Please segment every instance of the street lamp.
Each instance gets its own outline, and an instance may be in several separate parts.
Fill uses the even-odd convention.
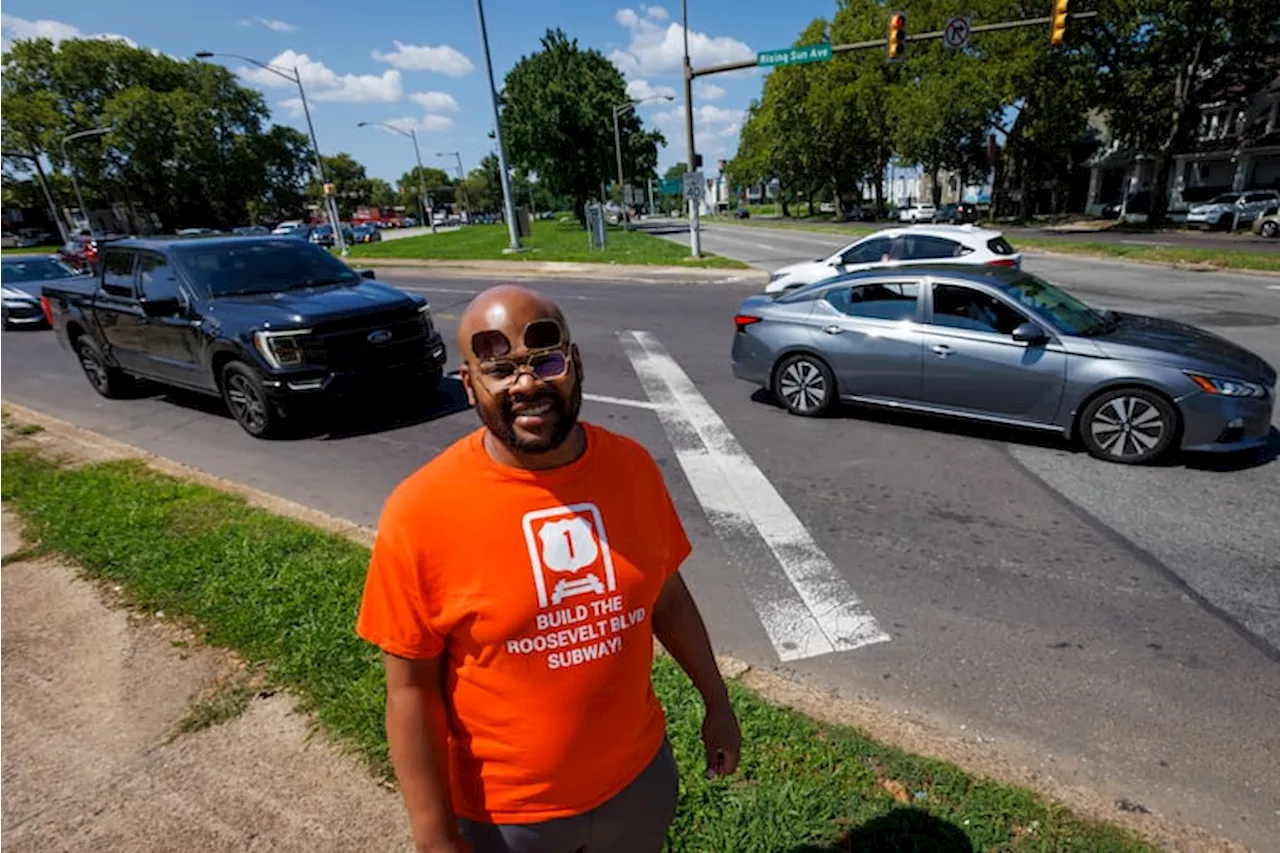
[[[689,38],[687,0],[681,0],[683,47],[684,99],[685,108],[687,152],[686,175],[696,172],[695,135],[693,121],[692,86],[693,79],[692,68],[689,52]],[[690,244],[691,254],[694,258],[701,257],[701,244],[698,199],[690,197],[689,202]]]
[[[639,100],[629,100],[624,103],[612,107],[613,125],[618,175],[619,197],[625,216],[625,210],[623,160],[621,146],[619,116],[634,109],[638,106],[653,101],[665,101],[669,102],[674,100],[674,95],[661,95]]]
[[[320,151],[299,71],[296,66],[290,71],[252,58],[236,54],[201,51],[195,54],[196,58],[207,59],[219,56],[233,58],[250,63],[296,84],[298,89],[313,148],[317,176],[322,188],[322,192],[326,200],[326,214],[330,219],[334,234],[335,242],[344,257],[349,255],[349,250],[341,233],[340,220],[335,200],[324,189],[326,184]]]
[[[463,184],[465,179],[460,152],[436,152],[435,157],[442,158],[451,156],[456,159],[459,183],[458,187],[461,197],[464,212],[468,214],[467,218],[469,222],[469,204]]]
[[[495,137],[499,162],[499,169],[510,242],[509,248],[503,251],[513,253],[522,251],[515,214],[515,208],[506,161],[505,148],[503,140],[498,96],[495,85],[484,14],[482,0],[476,0],[479,26],[488,78],[488,83],[493,114]]]
[[[432,233],[437,233],[432,207],[428,202],[425,189],[423,175],[424,169],[421,159],[415,130],[411,127],[408,132],[388,123],[360,121],[356,127],[378,126],[407,137],[412,140],[418,168],[418,174],[420,207]]]
[[[86,137],[102,135],[113,131],[115,126],[99,127],[73,133],[63,138],[60,145],[64,161],[69,165],[69,171],[80,210],[86,221],[91,238],[96,240],[93,227],[92,219],[87,209],[76,178],[76,169],[71,166],[66,147],[67,142]]]
[[[38,183],[49,207],[49,211],[61,237],[63,243],[67,242],[70,238],[67,227],[58,211],[45,177],[43,168],[37,154],[12,150],[3,152],[3,157],[31,160]]]

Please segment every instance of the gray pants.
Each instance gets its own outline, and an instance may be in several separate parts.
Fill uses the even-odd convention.
[[[460,832],[476,853],[659,853],[663,847],[667,829],[675,814],[678,795],[677,767],[669,743],[665,742],[654,759],[628,787],[603,804],[581,815],[534,824],[498,825],[459,819]]]

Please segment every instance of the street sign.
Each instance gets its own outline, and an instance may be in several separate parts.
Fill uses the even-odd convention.
[[[667,195],[676,195],[681,193],[681,179],[677,178],[661,178],[655,184],[655,190],[658,194]]]
[[[700,200],[704,197],[705,191],[704,178],[701,171],[694,172],[686,172],[683,177],[683,193],[684,197],[694,200]]]
[[[949,49],[961,49],[967,46],[971,31],[970,19],[965,16],[959,16],[948,19],[943,31],[943,42],[945,47]]]
[[[757,56],[757,66],[765,67],[816,62],[830,60],[832,56],[832,46],[828,43],[759,52]]]

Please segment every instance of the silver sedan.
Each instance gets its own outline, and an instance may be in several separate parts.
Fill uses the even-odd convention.
[[[794,415],[819,416],[838,401],[883,406],[1050,431],[1081,440],[1090,453],[1102,459],[1130,464],[1154,461],[1175,446],[1188,451],[1230,452],[1261,446],[1269,440],[1277,374],[1262,358],[1209,332],[1175,321],[1095,309],[1034,275],[1012,269],[917,267],[906,269],[869,271],[835,278],[784,294],[750,296],[741,303],[736,318],[731,360],[736,377],[769,389]]]

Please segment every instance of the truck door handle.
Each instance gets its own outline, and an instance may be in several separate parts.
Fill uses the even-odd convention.
[[[841,326],[832,324],[824,327],[823,330],[825,333],[833,335],[840,334],[843,330]]]
[[[942,344],[937,344],[930,347],[931,351],[937,355],[944,358],[949,356],[951,353],[951,349],[948,345]]]

